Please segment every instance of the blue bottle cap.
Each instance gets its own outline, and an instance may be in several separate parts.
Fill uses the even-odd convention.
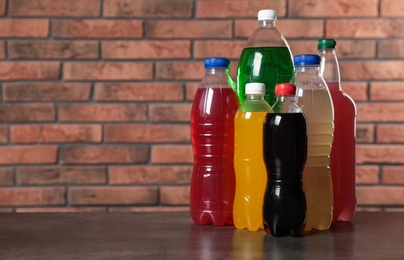
[[[295,66],[308,65],[319,65],[321,60],[320,56],[315,54],[304,54],[300,55],[296,55],[294,58],[294,64]]]
[[[220,57],[213,57],[209,58],[206,58],[204,61],[204,67],[207,68],[226,68],[228,67],[230,63],[229,59]]]

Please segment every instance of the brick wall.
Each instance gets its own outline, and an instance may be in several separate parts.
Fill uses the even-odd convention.
[[[0,126],[0,212],[71,211],[169,211],[188,210],[189,188],[192,166],[192,151],[190,141],[189,118],[193,95],[204,72],[203,59],[208,56],[226,56],[232,60],[231,74],[234,78],[239,56],[246,40],[257,26],[256,16],[258,9],[275,8],[279,15],[278,27],[290,43],[293,54],[316,52],[316,40],[322,37],[333,37],[337,39],[344,89],[356,100],[358,111],[357,140],[357,195],[360,210],[404,210],[404,0],[272,0],[265,1],[221,0],[34,0],[0,0],[0,79],[1,83]]]

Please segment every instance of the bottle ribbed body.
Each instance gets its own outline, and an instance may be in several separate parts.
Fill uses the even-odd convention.
[[[233,164],[234,148],[234,115],[238,107],[238,102],[236,94],[232,89],[229,80],[227,69],[219,68],[207,69],[206,74],[199,87],[194,98],[191,114],[191,128],[192,144],[194,155],[194,162],[191,182],[190,205],[190,210],[191,216],[194,222],[199,225],[212,224],[216,226],[221,226],[233,223],[232,212],[235,184],[235,177]]]
[[[307,160],[303,174],[303,182],[306,196],[307,210],[307,217],[305,230],[317,229],[322,230],[328,229],[332,221],[333,201],[332,181],[330,171],[330,160],[331,146],[333,141],[334,123],[334,110],[329,91],[324,80],[319,74],[319,66],[300,66],[296,67],[296,73],[294,81],[297,87],[297,103],[305,114],[308,126],[308,143]]]

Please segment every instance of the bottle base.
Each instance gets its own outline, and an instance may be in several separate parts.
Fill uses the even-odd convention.
[[[191,217],[195,224],[200,225],[208,225],[212,224],[217,227],[229,225],[234,225],[233,220],[232,211],[223,211],[219,212],[209,211],[191,211]]]

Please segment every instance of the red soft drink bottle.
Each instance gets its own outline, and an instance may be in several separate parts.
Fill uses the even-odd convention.
[[[234,116],[238,108],[239,103],[236,94],[233,89],[234,84],[229,76],[228,71],[230,61],[225,58],[206,58],[204,64],[206,71],[205,75],[200,84],[193,101],[191,116],[191,128],[192,144],[194,155],[194,163],[191,183],[190,204],[190,213],[194,222],[199,225],[212,224],[216,226],[222,226],[228,224],[233,224],[233,205],[235,190],[235,175],[233,163],[234,151]]]
[[[327,84],[331,95],[334,108],[334,136],[330,158],[330,167],[333,186],[333,216],[332,223],[338,220],[345,221],[349,221],[353,218],[356,208],[355,181],[355,164],[356,126],[356,115],[357,113],[355,104],[351,97],[342,90],[340,83],[340,74],[338,60],[336,54],[336,41],[333,39],[322,39],[318,41],[318,51],[321,58],[321,63],[320,72]]]

